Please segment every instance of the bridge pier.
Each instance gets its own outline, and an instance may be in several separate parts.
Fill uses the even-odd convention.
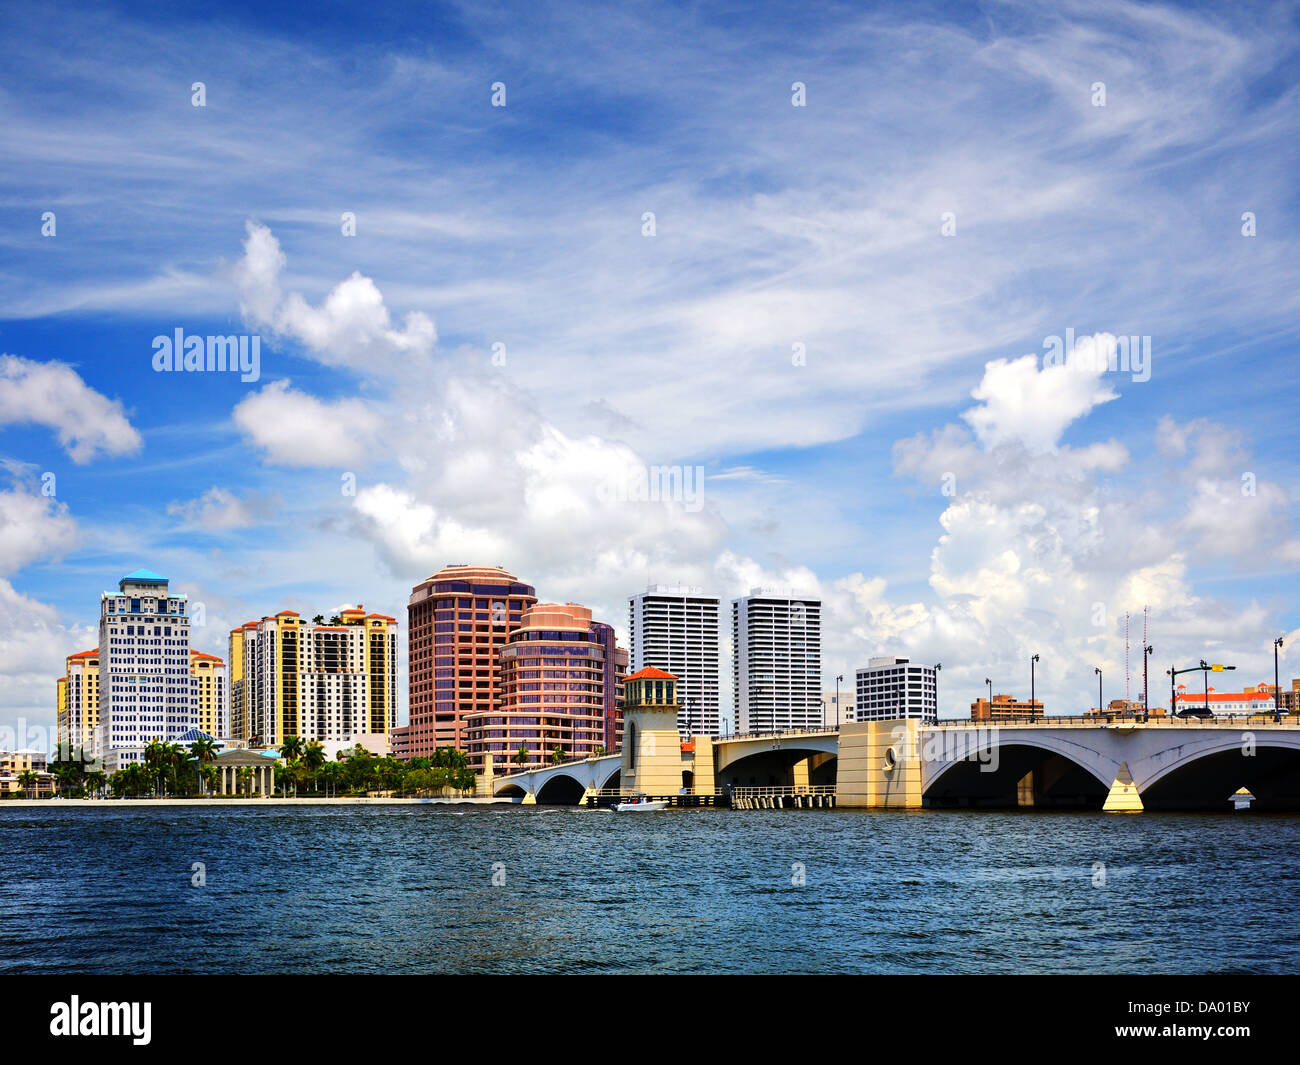
[[[1126,760],[1121,765],[1103,806],[1104,812],[1141,812],[1145,809]]]
[[[915,719],[886,721],[846,722],[840,726],[836,789],[839,806],[863,808],[918,809],[922,807],[922,765],[919,738],[921,722]]]
[[[1035,806],[1034,795],[1034,771],[1032,770],[1017,782],[1017,806],[1022,807],[1031,807]]]

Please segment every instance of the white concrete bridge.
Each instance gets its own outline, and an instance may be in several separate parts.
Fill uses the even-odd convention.
[[[576,804],[593,792],[617,786],[622,757],[620,753],[606,756],[570,761],[497,777],[491,783],[491,795],[519,798],[521,802],[534,803]]]
[[[834,789],[836,806],[877,808],[1051,806],[1117,809],[1229,809],[1229,796],[1243,786],[1254,795],[1261,809],[1300,809],[1300,720],[1151,718],[1147,721],[1048,718],[1038,722],[944,722],[933,726],[914,721],[847,723],[840,729],[807,730],[680,742],[666,715],[657,732],[645,720],[630,730],[637,750],[496,777],[489,792],[530,802],[578,803],[608,788],[667,795],[728,793],[734,788]]]

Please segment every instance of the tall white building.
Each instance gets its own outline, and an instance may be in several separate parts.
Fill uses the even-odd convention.
[[[821,600],[800,597],[790,592],[754,589],[749,595],[732,601],[733,677],[737,727],[740,733],[821,727]]]
[[[95,752],[110,773],[142,760],[145,746],[156,738],[170,744],[199,723],[199,694],[190,669],[190,622],[185,595],[169,593],[167,578],[142,568],[120,579],[118,593],[102,592],[99,627],[100,714],[95,734]]]
[[[681,709],[678,716],[678,727],[682,734],[720,736],[720,707],[719,684],[720,657],[719,626],[720,600],[716,597],[704,595],[702,588],[651,584],[646,592],[629,598],[630,671],[634,672],[650,666],[664,670],[678,677],[677,693]]]
[[[911,663],[908,658],[878,657],[870,659],[867,667],[857,669],[855,709],[857,721],[915,718],[927,723],[934,723],[937,719],[937,672],[935,668]]]

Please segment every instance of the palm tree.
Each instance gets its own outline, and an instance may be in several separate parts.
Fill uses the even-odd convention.
[[[18,779],[20,786],[28,793],[26,797],[31,798],[30,792],[38,780],[37,774],[32,769],[26,769],[19,774]]]
[[[313,741],[305,745],[302,754],[303,765],[313,774],[313,790],[319,790],[318,781],[319,773],[326,760],[323,746],[319,742]]]
[[[217,752],[215,742],[210,738],[204,737],[193,742],[190,746],[190,753],[197,763],[197,777],[202,791],[207,779],[206,768],[215,758]]]
[[[514,763],[518,766],[522,767],[530,762],[531,756],[528,748],[525,744],[521,743],[513,758]]]
[[[244,766],[238,768],[236,772],[237,779],[241,787],[241,793],[247,790],[251,782],[253,774],[252,767]]]
[[[143,754],[144,765],[154,776],[156,798],[160,787],[163,782],[163,774],[162,767],[167,757],[167,748],[159,736],[145,746]]]
[[[292,735],[284,738],[280,748],[280,753],[286,764],[285,780],[293,784],[294,797],[297,797],[297,776],[293,771],[297,762],[304,750],[304,741],[300,736]]]
[[[85,778],[87,787],[90,791],[92,795],[101,793],[106,783],[106,774],[101,770],[96,769],[87,773]]]
[[[562,746],[557,745],[553,748],[552,755],[552,762],[557,764],[565,760],[567,756],[566,752]]]
[[[184,748],[178,744],[172,743],[164,745],[165,755],[164,765],[171,781],[171,792],[179,795],[182,791],[181,784],[181,772],[187,767],[188,755]]]

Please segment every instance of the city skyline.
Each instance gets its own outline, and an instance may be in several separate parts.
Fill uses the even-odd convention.
[[[84,590],[143,564],[168,574],[206,609],[193,637],[200,652],[225,656],[225,634],[251,616],[366,604],[399,619],[411,587],[452,559],[500,563],[558,601],[579,601],[615,625],[625,647],[625,598],[649,583],[700,585],[727,602],[756,586],[799,586],[824,604],[823,687],[881,654],[942,663],[941,709],[975,702],[991,674],[999,689],[1027,695],[1030,655],[1041,652],[1037,694],[1053,710],[1084,703],[1100,666],[1112,696],[1124,696],[1123,617],[1150,605],[1154,673],[1204,657],[1233,662],[1250,681],[1272,677],[1270,640],[1300,625],[1294,419],[1297,268],[1287,238],[1295,223],[1295,111],[1280,76],[1298,44],[1295,29],[1257,12],[1226,25],[1203,11],[1170,11],[1158,26],[1121,4],[1069,21],[1032,11],[933,21],[923,13],[806,14],[758,19],[738,52],[727,20],[694,11],[671,37],[636,13],[590,15],[606,43],[558,66],[547,43],[573,38],[575,15],[455,13],[442,54],[414,49],[381,18],[348,39],[274,11],[240,10],[198,74],[181,44],[194,26],[67,12],[71,41],[50,42],[8,11],[2,52],[13,76],[4,144],[7,284],[0,299],[0,659],[0,725],[53,724],[53,686],[68,656],[96,646]],[[256,373],[160,368],[158,344],[182,337],[258,337]],[[625,59],[652,51],[680,74],[668,81]],[[138,224],[142,188],[163,177],[169,190]],[[942,110],[918,106],[938,70],[948,89]],[[138,118],[128,126],[105,117],[124,105]],[[267,55],[301,72],[288,82]],[[48,101],[76,93],[75,111]]]
[[[523,735],[534,759],[558,746],[575,755],[619,748],[622,676],[684,659],[706,674],[702,652],[721,641],[686,637],[687,627],[679,616],[668,624],[665,604],[694,603],[691,626],[708,628],[708,616],[719,604],[701,588],[654,585],[627,600],[634,629],[639,608],[658,651],[635,662],[609,626],[580,604],[538,601],[533,588],[499,567],[452,564],[415,586],[409,605],[414,623],[426,634],[429,676],[449,674],[433,668],[436,654],[473,655],[472,667],[428,684],[473,689],[469,703],[453,702],[454,723],[433,727],[433,710],[425,717],[426,739],[413,741],[410,716],[399,712],[403,691],[395,682],[408,664],[396,653],[398,621],[360,606],[343,608],[328,621],[318,613],[309,627],[296,611],[283,610],[231,631],[229,660],[186,646],[192,708],[162,732],[197,731],[216,739],[279,748],[289,736],[328,745],[380,742],[400,758],[427,757],[444,745],[468,752],[471,770],[481,773],[486,752],[505,764]],[[697,715],[688,734],[712,736],[818,727],[837,721],[834,688],[818,693],[814,680],[801,681],[803,660],[820,661],[820,604],[791,590],[757,588],[731,602],[732,632],[726,658],[732,662],[731,712],[723,711],[717,731]],[[841,692],[850,710],[839,721],[903,718],[956,721],[965,717],[960,706],[936,696],[941,664],[927,665],[885,655],[856,668]],[[46,747],[101,757],[142,748],[148,727],[115,745],[99,725],[99,647],[69,655],[55,685],[56,728],[46,732]],[[487,731],[494,728],[531,729],[529,685],[510,680],[509,657],[528,650],[534,670],[547,663],[537,655],[573,654],[561,640],[590,641],[591,680],[603,691],[599,714],[577,705],[593,703],[589,683],[559,685],[565,708],[555,712],[558,743],[536,744],[533,731]],[[1300,679],[1279,677],[1277,694],[1269,681],[1241,682],[1240,690],[1208,685],[1211,667],[1202,659],[1202,693],[1176,682],[1177,705],[1193,715],[1204,706],[1219,714],[1295,713],[1300,703]],[[168,579],[141,568],[120,580],[121,593],[102,593],[105,613],[137,608],[126,589],[162,587],[167,613],[189,606],[184,593],[167,593]],[[1141,687],[1134,698],[1056,708],[1047,718],[1142,710]],[[475,630],[439,653],[434,645],[450,617],[485,621],[453,628]],[[26,732],[12,736],[11,749],[42,749],[40,724],[28,721]],[[1152,680],[1151,710],[1165,714],[1165,681]],[[972,719],[988,717],[989,700],[982,695],[967,708]],[[998,692],[994,706],[1029,707],[1011,693]],[[473,592],[506,596],[474,610]],[[678,665],[674,674],[683,687],[691,671]],[[1045,713],[1041,696],[1032,704],[1039,717]],[[282,663],[282,676],[267,673],[273,663]],[[678,723],[686,729],[685,695]],[[448,602],[464,608],[457,614],[443,609]],[[292,708],[280,692],[293,688]],[[495,679],[481,680],[484,665]],[[757,686],[747,675],[759,669]]]

